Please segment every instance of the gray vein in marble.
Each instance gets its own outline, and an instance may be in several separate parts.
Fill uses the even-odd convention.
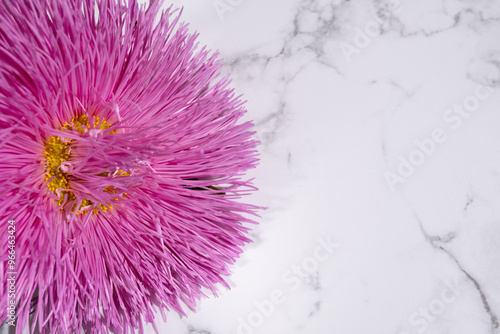
[[[467,195],[467,202],[464,208],[464,210],[466,213],[470,205],[474,202],[475,198],[473,196],[469,195]]]
[[[449,13],[443,1],[443,13],[451,17],[454,22],[449,26],[441,29],[437,29],[429,31],[422,29],[416,31],[410,32],[403,22],[389,5],[394,1],[374,1],[375,14],[379,20],[384,21],[380,26],[381,34],[386,34],[392,32],[397,32],[402,38],[417,36],[421,35],[422,36],[428,37],[445,32],[460,26],[463,23],[465,14],[471,14],[475,16],[474,24],[487,24],[491,22],[496,22],[500,21],[500,17],[496,17],[486,18],[483,11],[479,11],[472,8],[466,8],[455,14]],[[469,28],[476,30],[469,23]],[[404,1],[401,6],[404,7],[405,3]]]
[[[476,279],[467,271],[464,268],[460,262],[454,254],[446,248],[445,249],[444,245],[453,241],[455,237],[455,233],[451,232],[444,236],[434,236],[429,234],[425,229],[422,222],[418,216],[414,211],[413,213],[418,223],[421,231],[425,239],[433,248],[443,252],[449,256],[457,266],[460,271],[466,276],[468,280],[472,283],[479,294],[484,308],[490,319],[491,325],[491,334],[497,334],[500,328],[500,324],[498,318],[492,309],[488,300],[488,298],[484,290]]]
[[[317,301],[314,305],[314,309],[310,312],[309,317],[312,317],[316,315],[320,310],[322,305],[321,301]]]
[[[341,6],[332,4],[336,1],[331,1],[331,4],[326,6],[320,6],[319,1],[309,0],[302,0],[299,5],[293,19],[293,26],[288,34],[284,39],[282,48],[278,53],[270,56],[259,55],[255,53],[238,55],[232,61],[225,63],[225,67],[232,67],[239,62],[244,59],[254,64],[260,62],[263,69],[267,66],[268,62],[273,59],[279,59],[286,60],[291,56],[305,49],[312,51],[315,55],[315,61],[334,70],[340,75],[342,75],[341,71],[330,63],[323,61],[326,54],[324,47],[325,42],[331,39],[332,35],[339,34],[340,28],[335,12],[336,8]],[[304,27],[300,23],[300,16],[305,13],[310,13],[317,16],[317,28],[311,31]],[[324,12],[326,7],[331,8],[332,12],[331,17],[327,18],[320,16]],[[302,71],[303,67],[289,78],[283,78],[286,84]],[[299,39],[305,36],[312,37],[312,40],[305,41]],[[342,1],[341,4],[345,3],[350,1]]]
[[[311,63],[315,62],[333,70],[340,76],[344,76],[342,72],[329,60],[325,50],[325,43],[338,35],[340,29],[335,10],[350,1],[342,1],[336,5],[334,0],[329,5],[321,6],[318,1],[310,0],[302,0],[299,5],[294,15],[293,24],[288,34],[283,40],[283,44],[279,52],[273,55],[263,55],[251,50],[243,54],[232,55],[231,57],[225,55],[224,67],[226,71],[242,73],[249,67],[257,67],[262,77],[271,60],[283,62],[283,69],[291,57],[306,49],[314,54],[314,59],[301,65],[291,74],[283,72],[279,77],[281,82],[278,91],[279,101],[275,110],[264,118],[256,121],[256,129],[264,131],[259,131],[259,139],[265,148],[274,141],[280,131],[285,128],[287,116],[286,109],[286,94],[288,85]],[[317,16],[317,28],[309,32],[300,22],[300,16],[309,13]],[[326,9],[331,9],[330,17],[323,15]]]
[[[453,19],[453,23],[449,26],[445,28],[441,29],[432,30],[427,32],[422,29],[414,32],[408,32],[403,22],[397,18],[392,15],[391,19],[397,22],[398,29],[389,29],[386,31],[391,31],[391,30],[399,32],[401,37],[409,37],[417,35],[422,35],[427,37],[442,33],[448,31],[457,27],[462,24],[466,24],[472,30],[477,32],[476,26],[492,23],[500,22],[500,16],[492,17],[485,17],[484,10],[477,10],[471,7],[465,8],[458,12],[454,14],[449,12],[445,4],[445,1],[442,2],[443,13],[447,15]],[[471,14],[474,16],[474,20],[467,24],[465,18],[467,14]],[[495,2],[493,0],[489,2],[491,3]],[[475,3],[471,2],[471,6]]]
[[[310,288],[315,291],[319,291],[322,289],[321,284],[319,278],[319,272],[315,272],[317,273],[312,274],[307,277],[305,281]]]
[[[255,124],[257,128],[265,128],[265,131],[261,131],[260,139],[262,144],[266,147],[273,142],[276,138],[278,132],[285,126],[286,122],[286,111],[285,113],[286,105],[286,101],[282,98],[278,110],[271,113],[263,119],[260,120]]]
[[[455,15],[453,18],[453,24],[445,28],[432,30],[430,31],[426,31],[422,29],[412,32],[408,32],[408,30],[403,23],[399,19],[395,19],[400,23],[399,29],[389,29],[383,32],[386,33],[392,31],[396,31],[402,38],[406,38],[410,37],[421,36],[429,37],[440,34],[453,29],[457,27],[460,23],[461,19],[459,15]]]
[[[211,332],[206,330],[201,329],[197,329],[191,325],[188,328],[188,334],[211,334]]]
[[[500,17],[496,17],[486,18],[483,11],[479,11],[471,8],[467,8],[463,10],[456,14],[459,18],[460,21],[464,15],[467,14],[472,14],[477,19],[473,22],[478,22],[482,24],[485,24],[493,22],[498,22],[500,21]]]
[[[496,314],[492,311],[488,301],[487,297],[484,292],[477,280],[472,276],[465,270],[463,268],[454,255],[443,247],[441,245],[440,249],[446,253],[452,258],[459,268],[474,285],[476,289],[479,292],[481,299],[483,305],[490,318],[491,324],[491,333],[494,334],[498,333],[498,330],[500,325]]]
[[[469,68],[467,74],[467,78],[473,82],[492,88],[500,86],[500,52],[491,52],[491,53],[475,59],[469,63]],[[478,71],[478,68],[482,68],[483,69]],[[488,71],[488,74],[484,73]]]

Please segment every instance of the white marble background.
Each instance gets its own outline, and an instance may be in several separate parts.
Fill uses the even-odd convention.
[[[253,235],[254,241],[233,269],[232,289],[200,303],[198,312],[183,319],[172,313],[160,329],[160,333],[185,334],[438,334],[500,334],[500,0],[375,0],[371,1],[311,0],[176,0],[175,4],[184,6],[184,17],[200,35],[201,41],[221,51],[225,73],[232,75],[235,88],[247,98],[248,118],[255,120],[257,135],[262,142],[260,167],[252,173],[261,191],[251,201],[269,207]]]
[[[234,87],[247,98],[248,118],[255,120],[257,136],[262,142],[260,167],[251,173],[261,191],[250,199],[253,203],[268,206],[253,234],[254,241],[233,268],[234,275],[229,279],[232,289],[200,302],[198,312],[185,319],[171,312],[166,323],[159,323],[160,333],[175,334],[491,334],[500,333],[500,22],[500,0],[269,0],[176,0],[172,3],[184,7],[184,19],[201,34],[199,40],[222,53],[225,73],[232,75]],[[154,333],[151,325],[146,333]]]

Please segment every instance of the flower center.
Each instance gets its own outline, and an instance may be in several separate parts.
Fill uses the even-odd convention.
[[[45,145],[45,149],[44,153],[46,160],[46,173],[45,180],[48,181],[47,188],[54,194],[59,196],[58,203],[62,210],[69,208],[69,203],[72,203],[71,208],[71,212],[77,211],[77,214],[87,214],[90,207],[95,205],[90,199],[83,199],[77,209],[76,196],[70,189],[69,170],[71,155],[71,146],[75,139],[62,138],[58,136],[51,136]],[[80,134],[95,130],[105,130],[113,125],[104,120],[101,123],[99,117],[93,117],[93,125],[92,129],[87,115],[75,116],[70,123],[64,123],[61,130],[77,131]],[[112,204],[107,202],[106,204],[101,204],[95,207],[91,213],[97,213],[100,209],[104,212],[113,208]],[[112,186],[107,186],[104,191],[110,193],[117,193]],[[118,171],[119,176],[128,176],[122,171]],[[105,177],[109,173],[102,173],[98,175]],[[110,134],[117,133],[114,129]]]

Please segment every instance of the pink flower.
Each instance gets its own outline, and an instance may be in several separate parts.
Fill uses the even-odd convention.
[[[215,54],[198,45],[195,38],[179,20],[179,12],[170,8],[162,13],[159,22],[154,23],[161,6],[156,0],[148,6],[129,0],[127,5],[117,0],[14,0],[3,2],[0,8],[0,187],[1,266],[0,319],[9,319],[7,309],[13,299],[18,331],[28,327],[30,314],[42,333],[97,333],[142,331],[144,322],[154,322],[156,311],[174,310],[184,315],[183,307],[194,309],[197,300],[204,296],[203,288],[216,293],[218,282],[228,287],[223,278],[249,239],[245,236],[257,207],[240,202],[240,198],[256,190],[243,174],[257,164],[256,140],[252,139],[251,123],[239,121],[245,112],[242,101],[229,87],[229,79],[219,77],[220,62]],[[7,296],[10,265],[15,261],[15,297]],[[10,262],[7,250],[15,239],[15,259]],[[15,234],[8,234],[9,219],[15,220]]]

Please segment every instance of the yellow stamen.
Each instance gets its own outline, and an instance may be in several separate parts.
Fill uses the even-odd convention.
[[[48,189],[53,193],[57,195],[57,189],[67,189],[60,191],[59,196],[58,203],[62,210],[66,207],[63,204],[77,200],[74,194],[70,189],[70,183],[68,179],[68,174],[61,169],[61,164],[71,159],[70,147],[73,139],[63,141],[59,136],[51,136],[46,143],[44,153],[46,161],[46,173],[45,180],[49,181],[47,185]],[[62,130],[77,131],[80,135],[90,130],[90,123],[87,115],[74,116],[70,124],[66,123],[62,124]],[[77,210],[77,214],[88,214],[88,210],[82,209],[94,204],[90,199],[83,199],[78,209],[76,208],[77,204],[72,204],[71,212]],[[100,121],[99,117],[94,117],[93,128],[101,130],[105,130],[113,125],[105,120]],[[100,204],[91,211],[95,214],[99,212],[99,208],[103,212],[113,209],[113,205],[109,202],[105,204]],[[117,193],[113,186],[107,186],[104,191],[110,193]],[[116,176],[128,176],[131,174],[121,170],[116,172]],[[108,172],[97,174],[100,176],[108,176]],[[117,133],[114,129],[110,134]],[[113,199],[118,200],[118,198]]]

